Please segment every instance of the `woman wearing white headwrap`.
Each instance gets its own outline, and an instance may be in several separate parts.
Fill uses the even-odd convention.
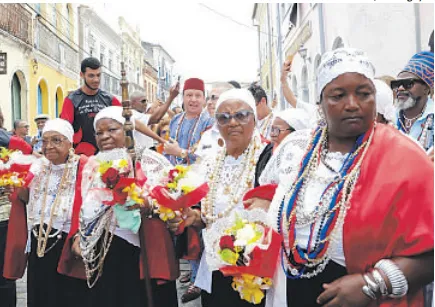
[[[353,49],[337,49],[324,55],[318,70],[318,93],[325,124],[316,128],[311,135],[305,131],[294,132],[282,143],[268,165],[260,182],[264,184],[277,183],[276,191],[271,203],[264,200],[254,203],[253,207],[261,207],[268,211],[269,220],[283,236],[282,252],[275,278],[275,290],[269,292],[266,302],[271,306],[422,306],[422,287],[433,279],[433,248],[434,244],[433,221],[433,164],[415,144],[391,126],[375,124],[376,107],[375,103],[374,68],[363,52]],[[419,207],[415,211],[415,202],[418,198]]]
[[[197,168],[205,172],[204,177],[210,187],[210,192],[201,204],[201,211],[192,209],[185,212],[185,217],[186,226],[191,226],[202,229],[213,224],[217,219],[228,216],[235,211],[243,210],[242,200],[246,191],[253,187],[255,174],[255,165],[264,146],[259,133],[255,128],[256,116],[255,100],[250,92],[245,89],[232,89],[222,93],[216,105],[215,117],[221,135],[225,142],[225,146],[217,156],[209,156],[200,162]],[[203,307],[224,306],[252,306],[248,302],[241,300],[238,293],[231,288],[232,278],[223,276],[219,271],[210,271],[207,264],[205,255],[210,244],[205,240],[205,250],[203,254],[195,284],[203,290],[201,296]],[[169,222],[169,227],[175,231],[181,219],[177,217]]]
[[[61,256],[65,245],[70,244],[69,240],[76,231],[77,227],[72,220],[73,210],[79,210],[82,202],[80,191],[82,172],[83,167],[87,161],[86,156],[78,157],[72,149],[73,129],[70,123],[61,119],[54,119],[46,122],[45,126],[42,132],[42,151],[44,156],[32,164],[27,180],[31,180],[27,188],[22,188],[13,200],[13,208],[11,212],[10,229],[8,238],[4,274],[7,278],[15,279],[22,277],[28,259],[27,272],[27,289],[28,301],[32,302],[32,306],[90,306],[88,299],[89,292],[85,281],[72,277],[81,277],[74,274],[80,272],[84,273],[83,263],[69,257]],[[29,259],[25,258],[26,253]]]
[[[311,126],[309,120],[309,115],[302,109],[291,108],[286,110],[279,112],[275,115],[270,131],[270,135],[271,143],[266,146],[263,151],[259,158],[256,168],[255,177],[255,187],[259,186],[259,179],[262,173],[268,162],[272,156],[274,151],[281,143],[285,138],[293,132],[298,130],[309,129]]]
[[[97,155],[90,157],[83,173],[82,193],[83,197],[83,206],[79,213],[80,219],[79,231],[72,247],[74,253],[83,258],[88,284],[93,294],[94,306],[117,307],[140,307],[147,306],[147,299],[142,280],[144,272],[141,268],[140,253],[139,227],[142,219],[144,219],[141,230],[144,234],[147,247],[148,270],[152,286],[154,306],[164,306],[173,307],[178,306],[175,281],[179,274],[178,263],[175,257],[174,248],[170,233],[165,224],[159,218],[151,218],[149,202],[145,203],[143,212],[135,208],[136,204],[131,205],[118,203],[111,206],[104,204],[105,201],[112,201],[114,197],[104,182],[100,171],[103,163],[112,163],[113,167],[121,167],[128,177],[133,177],[133,167],[125,145],[125,136],[123,126],[125,122],[121,107],[111,106],[102,110],[96,115],[94,123],[96,134],[96,141],[99,151]],[[144,149],[140,162],[148,183],[155,184],[164,173],[172,168],[170,163],[161,155],[148,149]],[[138,168],[137,163],[134,167]]]

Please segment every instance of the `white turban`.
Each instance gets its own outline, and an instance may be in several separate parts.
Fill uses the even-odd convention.
[[[46,122],[42,132],[43,135],[46,132],[53,132],[51,131],[57,132],[61,134],[67,138],[72,144],[73,140],[74,131],[72,126],[68,121],[58,118],[50,120]]]
[[[383,115],[386,120],[393,122],[395,119],[395,112],[396,114],[395,108],[393,104],[393,93],[390,87],[384,82],[380,80],[373,80],[374,84],[376,88],[376,106],[377,112]]]
[[[251,92],[246,89],[230,89],[221,94],[216,104],[216,110],[218,110],[219,106],[224,102],[228,100],[239,100],[244,102],[249,105],[249,106],[252,110],[254,113],[255,119],[257,119],[256,105],[255,100],[251,93]]]
[[[95,117],[94,122],[94,128],[96,131],[96,126],[98,121],[102,119],[110,119],[114,120],[123,125],[124,125],[125,121],[125,119],[122,115],[123,108],[119,106],[109,106],[99,111]],[[131,119],[134,127],[134,119],[136,111],[132,110],[133,111],[133,115]]]
[[[361,74],[373,81],[375,73],[375,70],[373,65],[368,58],[365,52],[361,50],[350,48],[340,48],[325,53],[322,57],[317,73],[317,98],[320,102],[322,92],[326,85],[327,85],[333,80],[343,74],[352,72]]]
[[[276,114],[274,118],[279,118],[283,120],[292,128],[296,130],[301,130],[310,128],[310,118],[306,111],[302,109],[293,108],[289,108]]]

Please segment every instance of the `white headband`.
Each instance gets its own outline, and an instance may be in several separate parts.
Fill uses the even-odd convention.
[[[322,57],[317,73],[317,98],[320,102],[322,92],[326,85],[339,76],[345,73],[349,73],[353,72],[361,74],[373,81],[375,73],[375,70],[373,65],[368,58],[365,52],[361,50],[350,48],[340,48],[325,53]]]
[[[73,140],[74,131],[72,126],[68,121],[58,118],[50,120],[46,122],[42,132],[43,135],[46,132],[53,132],[51,131],[57,132],[61,134],[67,138],[72,144]]]
[[[251,93],[246,89],[230,89],[221,94],[216,104],[216,105],[215,109],[218,110],[219,106],[224,102],[228,100],[239,100],[244,102],[249,105],[249,106],[252,110],[254,113],[255,119],[257,119],[257,115],[256,106],[255,100]]]
[[[292,128],[296,130],[301,130],[310,128],[310,118],[306,111],[302,109],[293,108],[289,108],[276,114],[275,118],[279,118],[283,120]]]
[[[96,126],[98,121],[102,119],[110,119],[114,120],[123,125],[124,125],[125,121],[125,119],[122,115],[123,108],[119,106],[109,106],[99,111],[95,117],[94,122],[94,128],[96,131]],[[137,117],[137,111],[133,110],[132,109],[133,113],[132,120],[133,126],[134,128],[134,118]]]
[[[374,84],[376,88],[376,106],[377,112],[383,115],[385,119],[389,121],[394,122],[396,114],[395,108],[393,104],[393,93],[390,87],[384,82],[380,80],[373,80]]]

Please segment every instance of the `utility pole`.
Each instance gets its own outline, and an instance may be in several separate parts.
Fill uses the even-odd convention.
[[[277,68],[278,66],[278,76],[277,80],[280,80],[280,73],[281,67],[283,64],[283,55],[281,28],[281,18],[280,3],[276,3],[277,15],[277,45],[278,63]],[[280,109],[282,109],[282,108],[285,104],[284,98],[282,90],[282,86],[280,86],[279,89],[279,93],[280,93],[279,97]],[[282,81],[279,81],[279,85],[280,83]]]

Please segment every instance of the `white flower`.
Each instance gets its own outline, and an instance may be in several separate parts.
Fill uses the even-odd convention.
[[[186,176],[178,181],[178,189],[180,189],[180,191],[183,186],[195,187],[195,188],[200,186],[203,182],[201,179],[201,177],[197,175],[197,174],[190,171],[188,172],[187,172]]]
[[[249,241],[250,241],[255,238],[256,234],[255,228],[254,228],[252,224],[246,224],[242,229],[238,230],[236,236],[236,240],[234,243],[235,246],[247,246]]]

